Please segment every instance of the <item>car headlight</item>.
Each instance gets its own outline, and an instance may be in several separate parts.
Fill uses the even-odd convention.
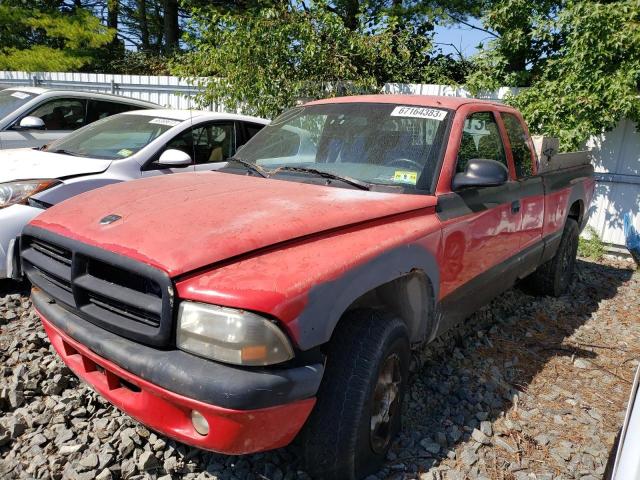
[[[271,321],[251,312],[195,302],[182,301],[179,308],[176,340],[178,348],[191,353],[226,363],[251,366],[277,364],[293,358],[294,354],[293,349],[287,337],[281,329]]]
[[[41,180],[27,180],[4,183],[0,183],[0,209],[15,204],[26,203],[27,199],[33,195],[49,188],[60,182],[58,180],[45,179]]]

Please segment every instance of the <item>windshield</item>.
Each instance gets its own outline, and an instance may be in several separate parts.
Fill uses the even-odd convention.
[[[263,129],[235,154],[239,159],[256,164],[273,174],[275,169],[286,167],[298,167],[311,168],[373,184],[404,186],[430,190],[440,153],[449,112],[443,109],[376,103],[337,103],[299,107],[287,111]]]
[[[146,115],[126,114],[120,114],[100,120],[80,129],[68,136],[54,142],[48,147],[47,151],[77,156],[114,160],[127,158],[140,150],[165,132],[182,122],[177,120]]]
[[[27,92],[12,90],[0,90],[0,119],[14,111],[35,97],[35,95]]]

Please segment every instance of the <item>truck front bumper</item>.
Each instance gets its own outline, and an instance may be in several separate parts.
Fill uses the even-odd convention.
[[[35,288],[33,294],[34,303],[50,341],[67,366],[78,376],[119,409],[152,429],[184,443],[204,449],[227,454],[244,454],[279,448],[290,443],[302,427],[315,404],[315,396],[299,398],[308,387],[288,390],[293,394],[277,395],[279,387],[275,384],[276,395],[269,403],[279,400],[283,403],[255,408],[237,409],[206,402],[163,387],[96,353],[86,343],[86,334],[93,335],[98,342],[135,343],[98,328],[71,314]],[[228,390],[219,393],[233,397],[238,394],[238,374],[242,377],[243,370],[202,359],[196,359],[207,364],[213,364],[211,381],[223,386],[227,380],[231,380]],[[245,394],[251,398],[253,389],[262,389],[264,382],[254,382],[255,372],[249,370],[249,375],[245,377]],[[197,432],[191,417],[195,410],[208,422],[208,432],[204,435]],[[319,384],[323,372],[320,364],[318,372],[316,366],[303,367],[314,375],[302,381]],[[138,345],[138,354],[143,356],[149,347]],[[182,385],[190,379],[180,378],[175,385]],[[166,362],[158,363],[158,368],[167,367]],[[196,371],[194,382],[200,382]],[[116,338],[105,339],[105,334]]]

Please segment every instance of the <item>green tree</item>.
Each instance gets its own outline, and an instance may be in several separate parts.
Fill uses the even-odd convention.
[[[558,14],[564,9],[563,0],[493,0],[483,5],[479,11],[483,27],[488,39],[473,60],[474,68],[466,80],[467,85],[474,90],[485,89],[492,90],[505,85],[524,87],[531,85],[545,70],[548,60],[555,57],[564,43],[565,32],[555,28]]]
[[[3,1],[0,5],[0,69],[11,70],[42,71],[65,71],[78,69],[90,62],[98,53],[98,49],[112,40],[114,32],[103,25],[99,19],[86,9],[78,8],[61,10],[58,5],[51,7],[45,2],[32,2],[27,6],[22,2]]]
[[[487,4],[482,11],[483,26],[492,38],[473,59],[472,73],[466,78],[466,85],[473,91],[508,86],[527,87],[507,101],[521,109],[533,132],[560,137],[562,149],[578,149],[590,136],[612,129],[622,117],[640,121],[640,0],[604,1],[576,0],[497,0]]]
[[[448,77],[451,61],[434,50],[431,35],[427,30],[419,32],[391,10],[378,8],[374,13],[367,12],[367,4],[360,5],[355,26],[336,5],[318,1],[312,3],[282,2],[236,12],[207,7],[196,10],[196,19],[186,40],[191,50],[174,64],[173,73],[186,77],[208,77],[203,83],[203,93],[197,98],[201,104],[222,103],[229,107],[242,107],[245,112],[272,117],[301,98],[314,98],[346,93],[376,91],[386,82],[444,81]]]
[[[586,1],[571,3],[557,17],[550,29],[558,32],[564,39],[563,45],[546,62],[545,69],[529,88],[509,101],[520,108],[534,131],[559,137],[565,150],[579,148],[589,136],[614,128],[620,119],[627,118],[640,122],[640,0],[625,0],[605,3]]]

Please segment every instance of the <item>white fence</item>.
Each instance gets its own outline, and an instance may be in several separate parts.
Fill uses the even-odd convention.
[[[631,212],[634,216],[636,226],[640,226],[640,134],[635,123],[623,119],[614,131],[591,138],[586,146],[591,150],[596,171],[597,185],[596,194],[590,210],[589,223],[607,244],[619,247],[624,245],[624,238],[622,229],[624,213]],[[171,108],[185,109],[194,107],[192,99],[198,89],[178,77],[73,73],[36,73],[0,71],[0,85],[25,85],[67,89],[75,89],[110,93],[150,101]],[[471,97],[471,93],[461,87],[427,84],[386,84],[383,93],[395,94],[442,95],[446,96]],[[505,87],[495,91],[483,92],[476,96],[485,99],[502,100],[508,92],[514,93],[518,90]],[[208,109],[218,111],[223,108],[218,105],[210,105]]]

